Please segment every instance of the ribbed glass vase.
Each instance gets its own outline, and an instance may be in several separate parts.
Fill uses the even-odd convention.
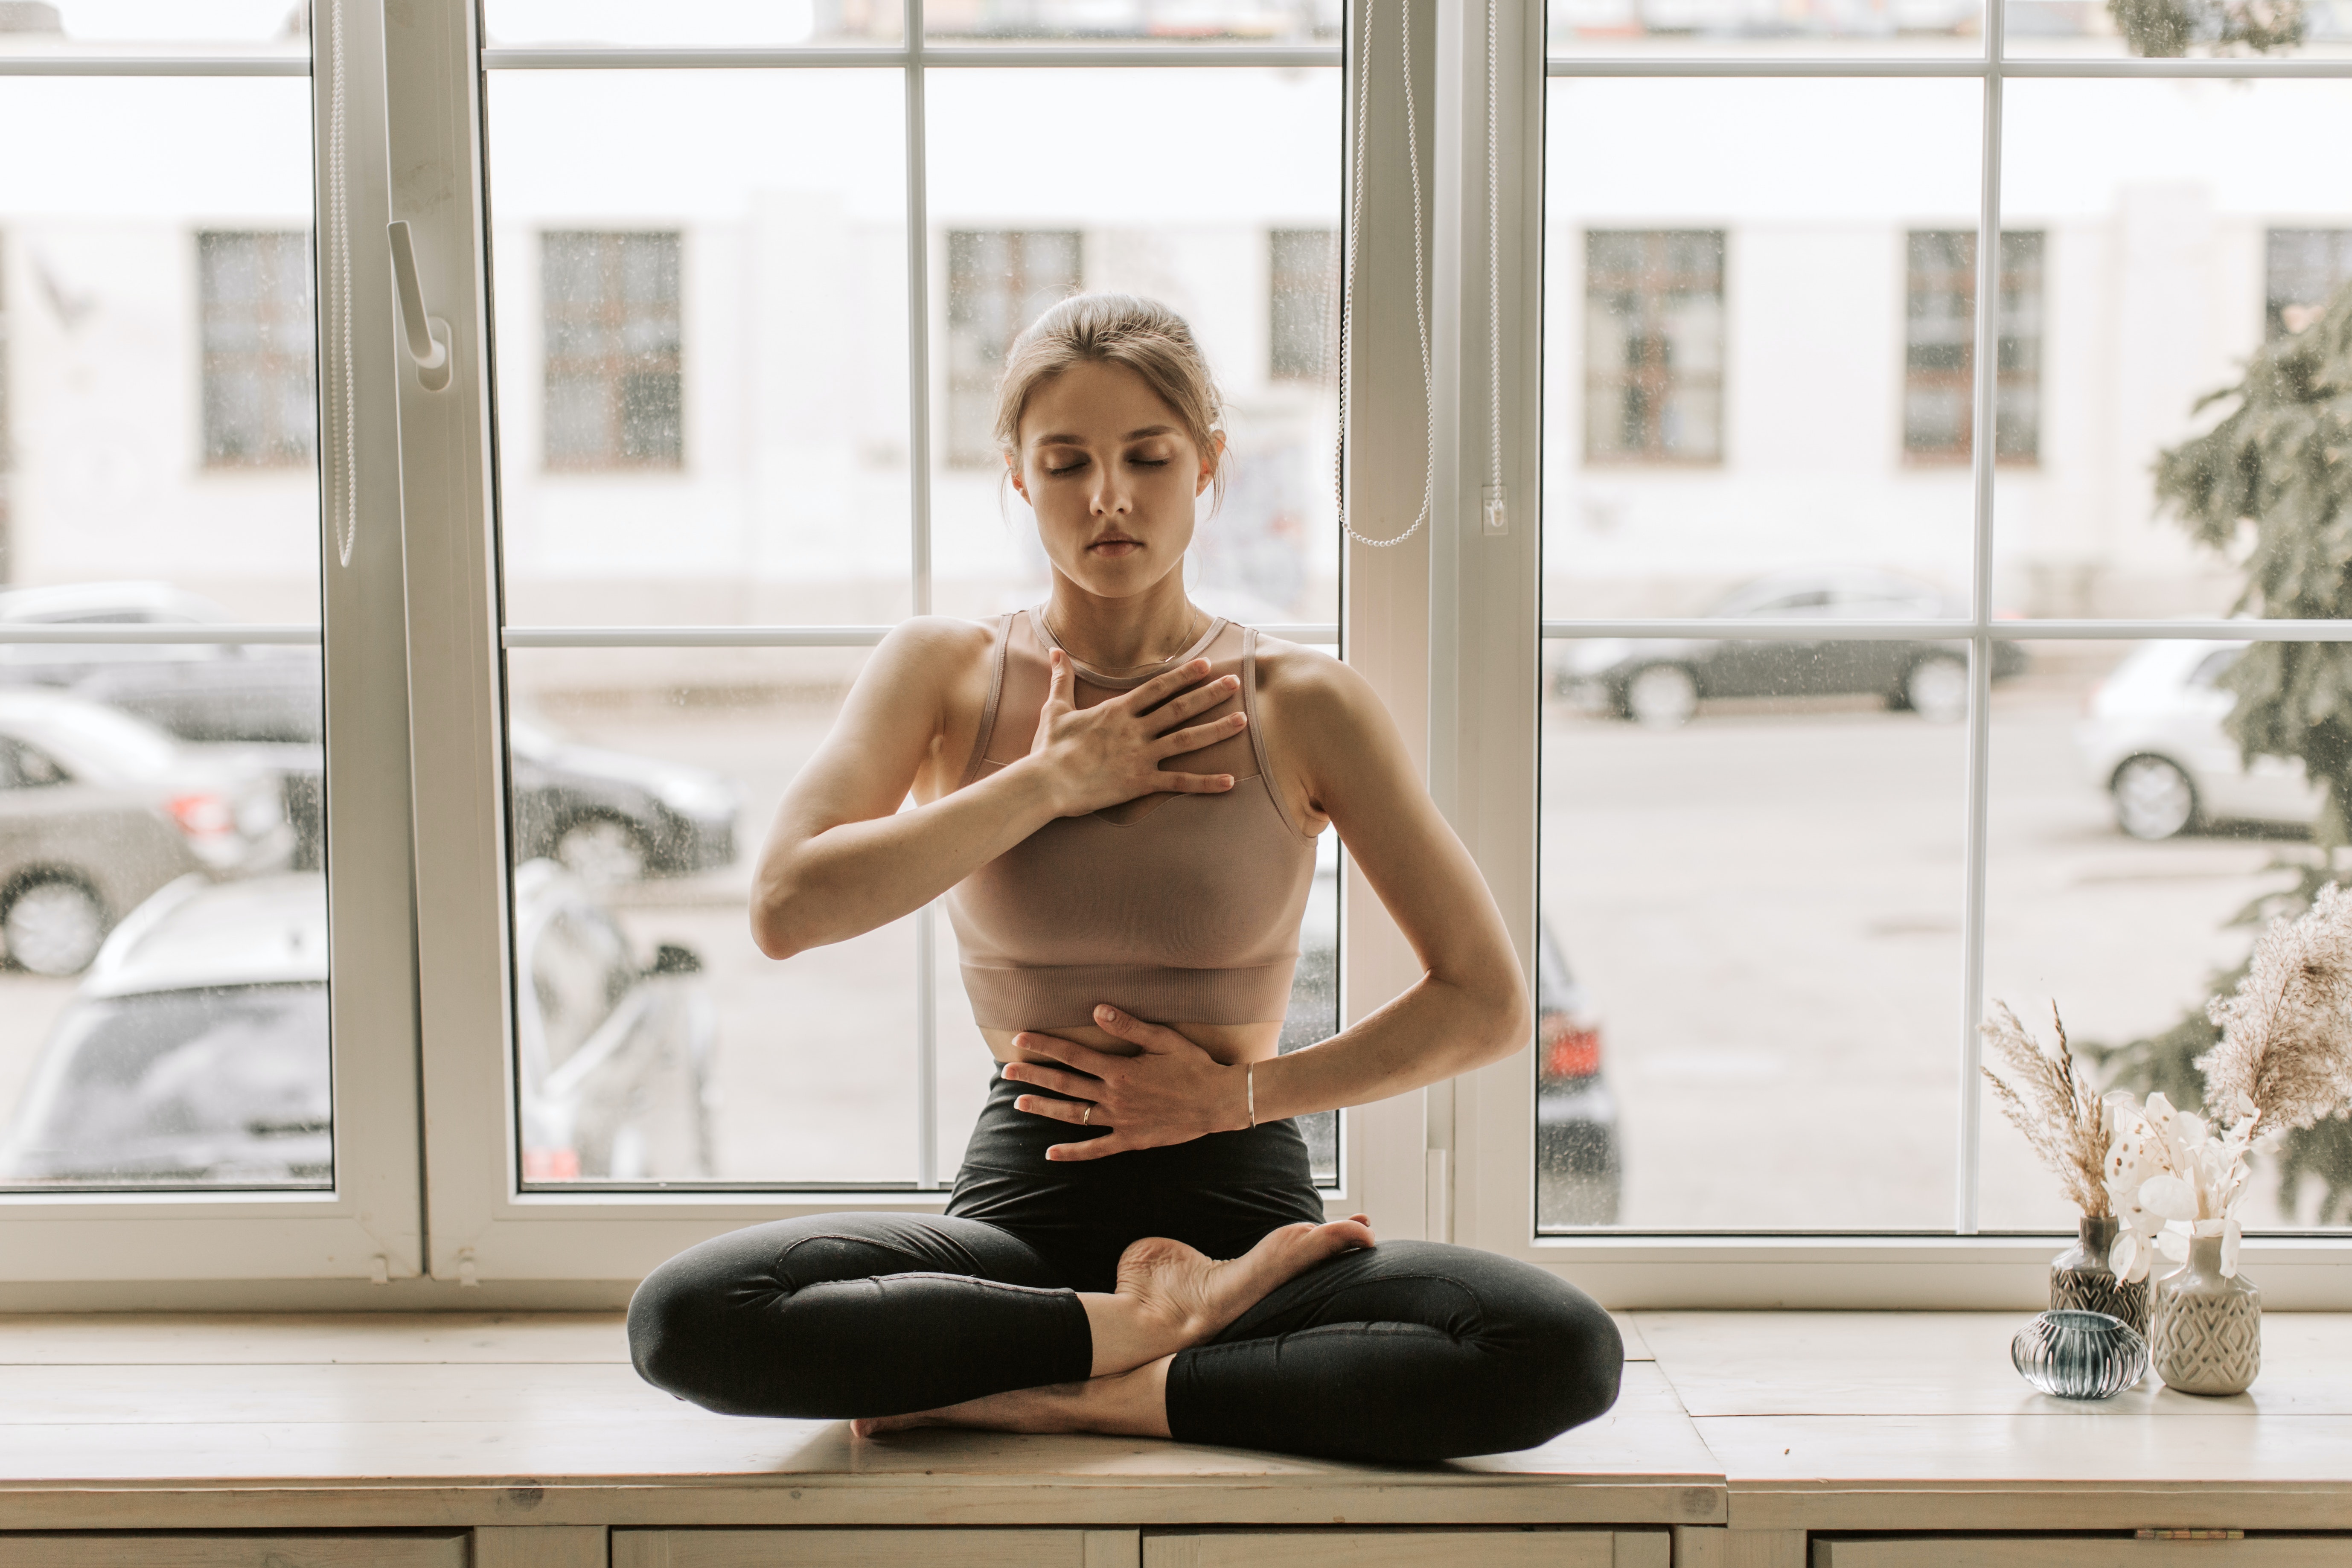
[[[2021,1376],[2041,1392],[2066,1399],[2093,1400],[2109,1398],[2139,1382],[2148,1368],[2147,1343],[2136,1331],[2110,1314],[2064,1310],[2042,1313],[2012,1340],[2012,1363]]]

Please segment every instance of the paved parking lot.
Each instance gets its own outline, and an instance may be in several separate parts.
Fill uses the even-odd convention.
[[[1952,1224],[1960,1037],[1964,732],[1855,701],[1711,708],[1685,730],[1660,733],[1555,709],[1545,715],[1542,875],[1547,916],[1604,1024],[1605,1069],[1621,1105],[1624,1224],[1646,1228],[1947,1229]],[[2068,736],[2090,675],[2032,676],[1996,696],[1987,963],[1990,992],[2038,1016],[2054,993],[2077,1039],[2118,1039],[2164,1026],[2248,941],[2222,922],[2275,877],[2263,868],[2294,842],[2214,837],[2142,846],[2114,831],[2101,796],[2078,776]],[[912,921],[777,965],[758,955],[745,930],[746,866],[616,889],[610,900],[637,942],[682,942],[703,956],[722,1023],[715,1075],[719,1175],[744,1181],[905,1182],[917,1176]],[[830,721],[830,697],[767,693],[730,702],[540,700],[544,716],[598,745],[710,766],[740,784],[746,862],[782,789]],[[942,920],[939,945],[940,1172],[951,1173],[988,1068],[954,979],[952,942]],[[1984,1134],[1983,1222],[1988,1228],[2065,1226],[2063,1203],[1997,1119]],[[10,1101],[70,984],[0,975],[0,1103]]]

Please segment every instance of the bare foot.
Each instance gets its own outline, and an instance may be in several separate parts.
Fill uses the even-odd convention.
[[[1376,1242],[1366,1215],[1359,1214],[1347,1220],[1316,1225],[1303,1222],[1274,1229],[1240,1258],[1218,1261],[1181,1242],[1160,1237],[1139,1239],[1123,1251],[1117,1271],[1116,1297],[1132,1300],[1148,1319],[1165,1325],[1174,1342],[1161,1354],[1209,1340],[1286,1280],[1345,1250],[1372,1247]]]

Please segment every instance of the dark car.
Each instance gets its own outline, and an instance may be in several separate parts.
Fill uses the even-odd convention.
[[[147,720],[188,742],[240,745],[246,761],[279,776],[287,819],[297,833],[296,868],[318,868],[324,861],[321,663],[317,648],[268,646],[0,644],[0,682],[59,687]],[[652,876],[691,874],[731,864],[739,797],[732,784],[706,770],[575,743],[541,724],[517,719],[509,729],[512,859],[553,858],[586,881],[604,885]],[[29,589],[0,594],[0,624],[227,625],[228,613],[206,600],[160,583],[125,582]]]
[[[1618,1211],[1621,1179],[1616,1105],[1602,1074],[1600,1026],[1547,924],[1538,920],[1537,973],[1538,1223],[1547,1227],[1613,1225]],[[1318,840],[1314,886],[1302,923],[1299,956],[1278,1048],[1285,1054],[1329,1037],[1338,1028],[1339,836],[1328,832]],[[1337,1112],[1324,1111],[1297,1118],[1318,1181],[1338,1180]]]
[[[1650,727],[1673,728],[1689,721],[1702,699],[1862,694],[1881,696],[1891,710],[1914,711],[1936,722],[1956,721],[1966,715],[1969,694],[1968,643],[1962,639],[1840,638],[1837,622],[1966,617],[1967,607],[1931,584],[1876,570],[1845,569],[1779,574],[1744,584],[1707,612],[1710,619],[1820,621],[1819,636],[1771,638],[1598,638],[1571,641],[1553,677],[1557,694]],[[1991,677],[1996,682],[2023,672],[2027,656],[2014,642],[1995,642]]]
[[[1540,1228],[1611,1226],[1617,1221],[1622,1170],[1617,1139],[1618,1109],[1602,1072],[1601,1027],[1569,968],[1547,922],[1538,921],[1537,1119],[1538,1222]]]
[[[214,885],[192,875],[163,888],[119,926],[45,1043],[0,1147],[0,1184],[131,1186],[193,1184],[257,1187],[324,1185],[332,1176],[326,896],[323,878],[309,872]],[[699,1180],[711,1174],[706,1088],[715,1037],[714,1013],[691,952],[665,945],[644,965],[611,918],[576,880],[543,860],[518,868],[515,882],[517,1081],[524,1180]]]

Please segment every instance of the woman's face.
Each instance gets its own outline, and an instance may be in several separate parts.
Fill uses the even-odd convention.
[[[1034,510],[1045,553],[1060,573],[1087,592],[1107,598],[1130,597],[1179,569],[1194,531],[1194,499],[1212,483],[1213,453],[1204,456],[1184,432],[1175,412],[1136,373],[1124,366],[1087,362],[1074,366],[1033,390],[1021,420],[1019,452],[1008,459],[1013,486]]]

